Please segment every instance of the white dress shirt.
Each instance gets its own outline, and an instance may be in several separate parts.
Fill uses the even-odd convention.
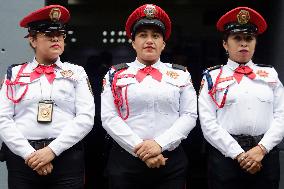
[[[204,86],[201,91],[199,97],[199,113],[201,126],[204,136],[208,142],[226,156],[233,158],[244,151],[234,138],[229,134],[237,135],[244,134],[254,136],[264,134],[264,138],[258,143],[262,144],[268,152],[282,140],[284,133],[284,129],[283,125],[284,121],[284,93],[283,86],[278,77],[278,75],[274,68],[259,66],[250,61],[246,65],[253,69],[256,76],[253,80],[244,75],[240,83],[238,83],[233,76],[235,70],[239,65],[238,63],[228,60],[227,64],[222,67],[221,82],[217,86],[217,91],[214,96],[219,104],[223,98],[225,89],[229,86],[226,101],[224,107],[219,109],[208,94],[208,82],[204,76]],[[216,77],[220,72],[220,68],[208,72],[211,76],[214,85],[216,81]]]
[[[102,125],[114,140],[127,151],[133,155],[133,148],[144,140],[153,139],[162,147],[162,151],[175,149],[180,144],[181,140],[186,138],[188,134],[196,124],[197,114],[197,103],[196,94],[191,82],[191,78],[189,73],[178,69],[173,69],[171,64],[167,64],[159,61],[151,66],[162,72],[162,79],[160,82],[154,79],[149,75],[145,77],[143,81],[139,83],[135,77],[122,78],[117,81],[117,86],[122,86],[122,94],[124,95],[125,87],[128,86],[127,96],[129,107],[129,117],[125,121],[120,117],[114,104],[114,100],[109,81],[109,75],[115,70],[111,69],[105,78],[106,84],[102,93],[101,110]],[[131,63],[127,63],[128,69],[119,74],[131,74],[136,75],[138,70],[146,66],[137,60]],[[122,109],[122,116],[126,114],[125,102]]]
[[[35,140],[53,138],[57,138],[48,145],[57,156],[67,149],[71,147],[83,138],[92,128],[94,121],[95,108],[93,96],[88,86],[87,75],[82,67],[65,62],[63,64],[58,57],[56,63],[55,71],[56,77],[51,85],[43,74],[38,78],[30,82],[29,74],[39,65],[35,59],[26,66],[19,81],[28,83],[28,88],[27,92],[23,98],[19,103],[14,103],[6,97],[7,87],[5,82],[0,93],[0,134],[2,139],[11,151],[25,159],[29,155],[36,150],[28,143],[28,140]],[[38,103],[41,100],[54,100],[52,122],[48,123],[41,123],[37,122]],[[17,85],[13,87],[16,99],[23,93],[25,86]],[[17,66],[12,69],[12,80],[13,82],[21,66]]]

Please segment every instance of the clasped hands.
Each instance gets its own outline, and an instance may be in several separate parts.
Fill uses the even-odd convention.
[[[162,150],[162,149],[158,143],[154,140],[146,140],[138,144],[134,149],[134,153],[143,161],[144,161],[149,168],[158,168],[165,165],[168,158],[166,158],[161,154]]]
[[[236,157],[236,159],[240,165],[241,168],[252,174],[254,174],[261,170],[262,166],[261,162],[264,156],[264,154],[262,150],[259,146],[255,146],[246,152],[244,152],[240,154]]]
[[[25,163],[31,168],[35,171],[40,175],[44,176],[49,174],[52,172],[53,168],[53,166],[51,162],[55,157],[55,155],[51,148],[47,146],[32,153],[25,159]]]

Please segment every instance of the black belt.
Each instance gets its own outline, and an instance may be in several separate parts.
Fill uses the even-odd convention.
[[[254,136],[246,135],[240,134],[242,135],[231,135],[239,144],[242,147],[252,147],[257,146],[257,145],[263,137],[265,135],[261,134],[263,135]]]
[[[49,139],[32,140],[28,140],[28,141],[32,147],[36,150],[42,149],[43,148],[49,145],[54,139],[55,138],[51,138]]]

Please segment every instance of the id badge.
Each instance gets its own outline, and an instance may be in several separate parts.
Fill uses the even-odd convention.
[[[52,117],[54,101],[50,100],[41,100],[43,101],[39,101],[38,106],[38,108],[37,121],[41,123],[50,123],[52,121]]]

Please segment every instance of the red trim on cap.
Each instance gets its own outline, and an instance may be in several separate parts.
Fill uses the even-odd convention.
[[[237,22],[237,17],[238,13],[242,10],[245,10],[249,12],[250,16],[249,23],[255,24],[258,29],[257,34],[260,34],[264,32],[267,28],[267,24],[264,18],[256,11],[248,7],[238,7],[234,9],[233,9],[222,16],[218,21],[216,25],[217,29],[222,32],[224,31],[224,25],[228,23],[235,22]]]
[[[133,26],[136,22],[138,20],[147,16],[145,15],[144,11],[145,7],[150,4],[144,4],[146,5],[143,5],[134,10],[128,18],[125,27],[126,33],[129,38],[131,38],[131,34]],[[171,21],[169,17],[165,11],[163,9],[156,5],[151,4],[151,5],[155,7],[156,11],[154,18],[158,19],[159,20],[164,23],[166,29],[165,36],[165,40],[166,40],[170,37],[171,31]]]
[[[19,24],[22,27],[26,28],[28,27],[27,24],[31,22],[43,20],[47,20],[51,18],[50,17],[49,15],[52,8],[59,8],[61,12],[61,17],[58,19],[63,23],[67,23],[70,18],[70,14],[68,10],[64,7],[60,5],[48,5],[50,6],[46,6],[31,13],[22,19]]]

